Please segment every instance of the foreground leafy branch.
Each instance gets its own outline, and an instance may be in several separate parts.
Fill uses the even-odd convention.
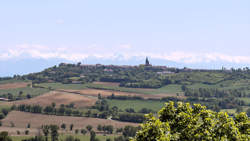
[[[191,106],[189,103],[185,103],[179,102],[175,104],[174,102],[170,102],[165,104],[167,105],[159,111],[158,116],[159,118],[154,117],[152,114],[145,115],[147,119],[145,123],[141,125],[141,130],[138,131],[134,139],[131,139],[131,141],[193,141],[197,140],[214,141],[224,140],[227,141],[246,140],[246,141],[250,139],[250,121],[247,115],[243,113],[238,114],[233,117],[229,117],[227,113],[221,112],[217,113],[206,109],[206,107],[199,104],[195,104]]]

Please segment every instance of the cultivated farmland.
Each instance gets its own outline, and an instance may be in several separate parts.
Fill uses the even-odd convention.
[[[17,101],[12,102],[9,104],[13,105],[12,104],[18,105],[22,104],[37,105],[37,104],[43,106],[47,106],[54,102],[58,106],[62,104],[67,104],[74,103],[75,107],[79,108],[84,107],[86,107],[94,105],[97,99],[97,98],[92,97],[88,97],[80,95],[69,93],[63,92],[59,92],[54,91],[47,93],[40,96],[34,97],[34,98]]]
[[[29,122],[31,126],[31,132],[38,132],[37,128],[39,128],[43,125],[55,124],[59,126],[64,123],[66,124],[67,128],[68,128],[70,124],[74,124],[74,129],[80,129],[84,128],[88,125],[92,125],[94,130],[96,130],[96,129],[99,124],[102,125],[112,125],[116,128],[120,128],[125,126],[128,125],[135,126],[139,126],[136,123],[122,122],[106,119],[93,118],[85,117],[80,117],[60,116],[49,115],[35,114],[30,113],[15,111],[11,111],[6,118],[2,120],[2,127],[0,127],[0,131],[6,129],[12,134],[16,134],[16,130],[24,130]],[[13,123],[14,127],[11,127]]]

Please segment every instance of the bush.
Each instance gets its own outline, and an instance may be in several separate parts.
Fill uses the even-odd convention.
[[[8,132],[4,131],[2,132],[0,132],[0,141],[12,141],[10,137],[8,136]]]
[[[81,129],[81,134],[85,135],[87,132],[87,130],[83,129]]]
[[[75,129],[75,134],[78,134],[79,130],[77,129]]]

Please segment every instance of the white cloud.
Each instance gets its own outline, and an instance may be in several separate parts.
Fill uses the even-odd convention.
[[[173,61],[179,63],[193,64],[200,63],[223,62],[227,63],[244,64],[250,64],[250,57],[246,56],[233,55],[229,55],[221,53],[203,53],[185,52],[179,51],[167,53],[161,52],[146,52],[133,50],[132,45],[128,44],[123,44],[117,47],[104,48],[94,44],[87,47],[76,48],[64,47],[51,47],[35,44],[22,44],[12,48],[6,49],[0,52],[0,60],[5,60],[13,58],[17,58],[25,56],[33,58],[51,59],[54,58],[63,59],[71,61],[81,61],[89,57],[100,59],[111,59],[128,60],[133,57],[144,58],[147,56],[154,59],[160,59],[169,61]]]

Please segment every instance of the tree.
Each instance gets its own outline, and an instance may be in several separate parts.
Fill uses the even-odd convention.
[[[248,108],[247,110],[247,114],[250,118],[250,108]]]
[[[51,105],[54,109],[56,107],[56,103],[54,102],[53,101]]]
[[[42,128],[43,133],[45,137],[45,140],[48,141],[49,129],[51,128],[47,125],[43,125]]]
[[[58,135],[59,137],[58,131],[59,127],[56,125],[50,125],[51,135],[51,141],[58,141]]]
[[[4,131],[2,132],[0,132],[0,140],[3,141],[12,141],[12,139],[8,136],[8,132]]]
[[[134,137],[135,136],[138,129],[137,127],[129,126],[125,126],[122,132],[123,136],[127,138],[130,137]]]
[[[30,96],[32,95],[28,94],[26,95],[27,99],[30,99],[32,97]]]
[[[85,135],[87,132],[85,129],[81,129],[81,134]]]
[[[99,124],[97,127],[98,132],[99,131],[102,131],[102,126]]]
[[[64,122],[61,126],[61,128],[65,130],[66,128],[66,124]]]
[[[72,131],[74,126],[72,123],[70,126],[70,131]]]
[[[4,109],[3,107],[2,112],[6,117],[9,112],[9,109],[5,108]]]
[[[96,133],[93,131],[91,131],[90,134],[90,141],[95,141],[96,137],[95,139],[96,136]]]
[[[77,129],[75,129],[75,134],[78,134],[79,130]]]
[[[219,113],[211,111],[206,109],[206,107],[199,104],[193,104],[192,106],[188,103],[177,102],[176,107],[174,102],[170,102],[165,104],[167,105],[159,111],[158,118],[155,117],[151,114],[146,115],[147,121],[141,126],[141,130],[139,130],[133,140],[136,141],[154,141],[159,140],[163,141],[196,140],[245,140],[249,139],[250,133],[250,123],[249,119],[245,113],[238,114],[233,118],[229,117],[227,113],[219,112]]]
[[[91,125],[87,125],[86,128],[89,132],[91,131],[93,127]]]

